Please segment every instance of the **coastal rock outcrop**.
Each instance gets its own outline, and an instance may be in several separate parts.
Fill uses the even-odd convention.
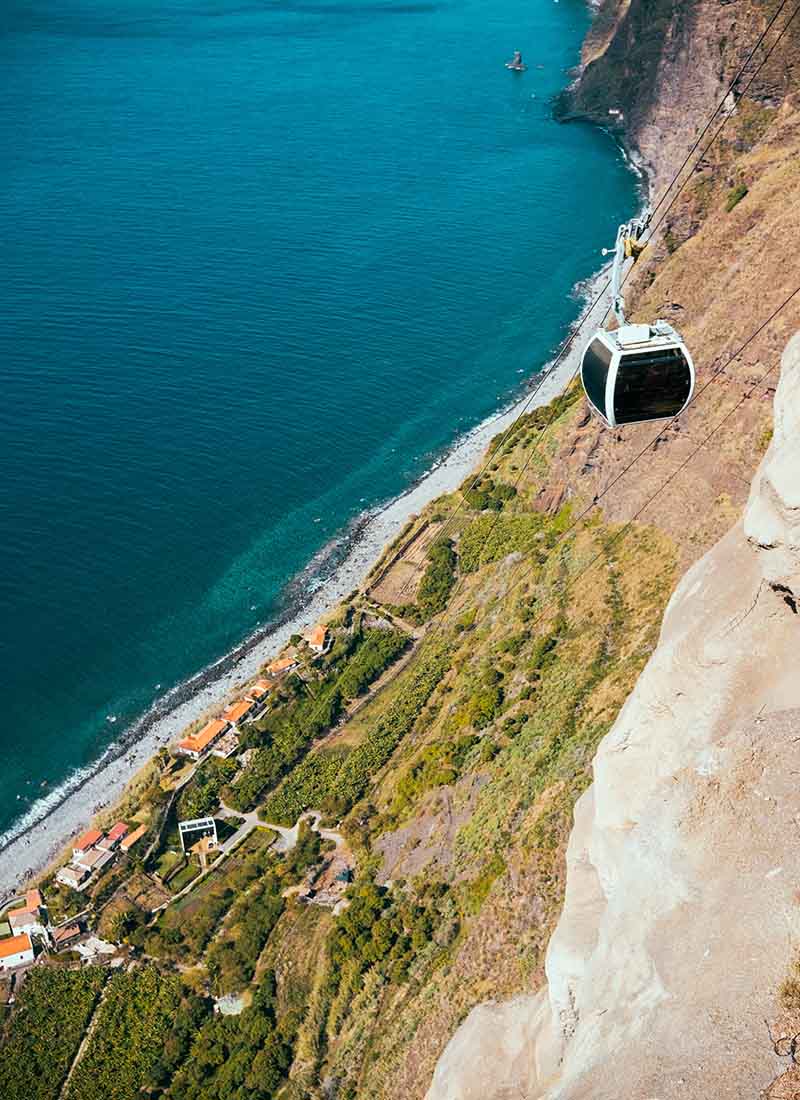
[[[438,1064],[427,1100],[504,1100],[515,1097],[579,1100],[757,1096],[787,1065],[774,1052],[766,1021],[775,1020],[777,991],[800,944],[800,669],[798,656],[800,579],[800,333],[784,352],[775,402],[774,437],[755,475],[744,516],[721,541],[688,571],[669,602],[658,647],[595,757],[593,786],[578,800],[567,855],[567,886],[563,912],[546,953],[547,986],[540,994],[475,1008],[451,1040]]]

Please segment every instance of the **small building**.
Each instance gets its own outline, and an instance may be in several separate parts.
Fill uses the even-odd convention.
[[[7,914],[8,930],[18,934],[23,932],[43,934],[45,930],[44,926],[43,901],[40,891],[34,888],[26,892],[25,902],[20,906],[9,910]]]
[[[76,890],[82,889],[85,884],[90,872],[86,869],[80,866],[69,865],[61,868],[56,875],[57,881]]]
[[[204,835],[197,841],[191,845],[190,851],[198,857],[203,871],[207,868],[209,855],[218,849],[218,845],[215,837],[210,835]]]
[[[106,853],[98,848],[92,848],[87,851],[81,853],[73,859],[73,865],[84,869],[90,872],[96,869],[101,863],[102,857],[110,855],[112,853]]]
[[[41,893],[36,887],[27,891],[26,894],[25,908],[30,911],[37,911],[43,907],[44,903]]]
[[[98,842],[97,847],[109,852],[114,851],[129,831],[129,827],[122,821],[116,823],[102,839]]]
[[[147,829],[146,825],[142,824],[124,838],[122,840],[120,844],[120,850],[127,853],[142,837],[146,833]]]
[[[326,627],[320,624],[314,627],[305,635],[305,639],[310,649],[319,655],[326,653],[330,647],[332,640]]]
[[[76,858],[89,850],[100,841],[103,835],[101,831],[96,829],[90,829],[73,842],[73,857]]]
[[[52,929],[51,933],[54,950],[59,951],[75,943],[82,934],[82,930],[78,922]]]
[[[28,965],[34,962],[35,956],[31,939],[29,934],[23,933],[0,940],[0,972],[8,971],[21,966]]]
[[[206,851],[218,847],[218,838],[216,826],[216,821],[212,818],[201,818],[182,821],[178,823],[181,846],[184,853],[198,841],[206,837],[210,838],[210,842],[206,847]]]
[[[209,722],[197,733],[181,740],[178,744],[177,748],[180,753],[196,760],[219,739],[228,728],[229,722],[220,719],[216,719]]]
[[[214,756],[222,759],[226,759],[235,753],[239,747],[239,740],[238,735],[235,729],[230,729],[216,742],[211,751]]]
[[[232,725],[236,724],[247,719],[254,708],[254,704],[252,700],[248,699],[242,699],[230,705],[223,713],[222,718]]]
[[[266,700],[271,691],[271,686],[265,679],[259,679],[248,689],[247,698],[256,703],[260,703]]]
[[[7,913],[7,921],[11,931],[15,934],[28,933],[43,934],[45,930],[40,909],[30,910],[23,907],[11,910]]]
[[[273,678],[279,677],[287,674],[297,667],[299,662],[296,655],[286,655],[278,658],[269,664],[266,671]]]

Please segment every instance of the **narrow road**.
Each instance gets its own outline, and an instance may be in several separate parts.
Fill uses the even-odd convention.
[[[294,826],[288,827],[259,819],[258,809],[247,813],[241,813],[222,803],[218,816],[223,819],[229,817],[238,817],[244,820],[237,833],[225,844],[232,844],[241,836],[247,835],[254,827],[263,827],[274,831],[278,836],[273,846],[274,850],[282,854],[292,850],[298,842],[300,826],[303,821],[310,820],[312,829],[324,839],[332,840],[338,849],[344,842],[344,838],[334,830],[318,828],[322,815],[321,811],[312,809],[300,815]]]

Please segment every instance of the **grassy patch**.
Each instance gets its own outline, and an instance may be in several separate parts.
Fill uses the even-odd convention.
[[[726,212],[730,213],[744,198],[748,193],[748,187],[743,183],[739,183],[730,190],[726,198],[725,207]]]

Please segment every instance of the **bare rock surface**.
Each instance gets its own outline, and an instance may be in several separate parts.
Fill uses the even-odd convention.
[[[539,994],[475,1008],[445,1049],[437,1067],[427,1100],[505,1100],[509,1097],[581,1100],[756,1096],[787,1066],[774,1054],[765,1021],[776,1018],[776,994],[800,941],[800,614],[800,333],[785,350],[776,398],[774,437],[754,479],[744,518],[684,576],[668,606],[658,647],[594,760],[594,783],[578,802],[568,854],[565,907],[546,954],[547,988]]]

